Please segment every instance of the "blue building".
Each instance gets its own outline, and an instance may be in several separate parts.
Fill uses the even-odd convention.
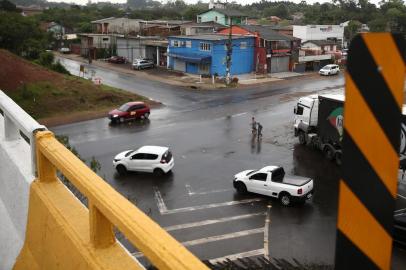
[[[210,34],[205,35],[185,36],[174,36],[168,37],[168,68],[171,69],[194,74],[211,75],[226,76],[226,71],[227,41],[228,35]],[[254,70],[254,37],[246,36],[232,36],[232,54],[231,75],[235,75],[249,73]]]

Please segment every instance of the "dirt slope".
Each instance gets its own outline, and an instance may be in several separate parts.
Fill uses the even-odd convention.
[[[121,90],[103,85],[99,86],[90,81],[73,76],[69,76],[54,72],[25,60],[4,50],[0,50],[0,89],[8,95],[33,117],[42,123],[52,125],[68,123],[83,120],[105,116],[109,110],[128,101],[141,100],[153,105],[156,105],[146,98]]]
[[[40,66],[32,64],[32,63],[21,58],[5,50],[0,49],[0,89],[4,91],[11,91],[16,89],[24,83],[31,83],[41,81],[55,81],[63,79],[63,75],[50,71]]]

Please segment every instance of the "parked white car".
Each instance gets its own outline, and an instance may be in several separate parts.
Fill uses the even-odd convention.
[[[335,75],[339,73],[340,71],[339,66],[335,64],[330,64],[323,67],[323,68],[319,70],[319,74],[322,75]]]
[[[134,59],[133,63],[132,64],[132,68],[135,69],[139,70],[149,68],[154,68],[155,65],[153,61],[145,59]]]
[[[144,146],[136,150],[128,150],[120,153],[114,157],[113,164],[119,174],[124,174],[128,171],[152,172],[157,175],[162,175],[171,171],[174,166],[174,160],[171,152],[168,147],[154,146]]]
[[[283,206],[288,206],[295,202],[304,202],[312,197],[313,191],[313,181],[311,178],[296,176],[286,176],[283,167],[275,166],[267,166],[259,170],[246,170],[236,174],[233,183],[234,188],[240,193],[250,192],[265,195],[279,199]]]

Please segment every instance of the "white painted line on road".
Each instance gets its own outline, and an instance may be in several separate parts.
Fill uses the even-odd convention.
[[[236,117],[247,114],[247,112],[242,112],[244,113],[240,113],[231,115],[232,117]]]
[[[179,208],[168,210],[159,190],[155,185],[153,188],[155,194],[155,198],[157,202],[157,205],[159,210],[162,215],[178,213],[189,212],[193,211],[213,208],[243,204],[251,203],[256,202],[262,201],[265,199],[259,198],[247,199],[239,201],[232,201],[220,203],[215,203],[211,204],[201,205],[189,207]]]
[[[269,204],[267,207],[267,212],[265,220],[264,231],[264,254],[265,258],[269,259],[269,236],[270,218],[270,210],[272,206]]]
[[[406,210],[406,208],[402,208],[402,209],[395,210],[394,212],[400,212]]]
[[[176,213],[189,212],[198,210],[214,208],[228,206],[251,203],[260,201],[264,200],[260,198],[255,198],[253,199],[247,199],[239,201],[232,201],[220,203],[217,203],[202,205],[190,207],[181,208],[173,209],[161,212],[161,214],[172,214]]]
[[[183,242],[181,244],[186,247],[198,245],[213,242],[230,239],[246,236],[256,234],[263,233],[263,228],[257,228],[255,229],[248,230],[242,231],[240,231],[232,233],[214,236],[197,239]],[[140,252],[136,252],[131,254],[137,258],[141,257],[144,255]]]
[[[234,190],[232,189],[221,189],[209,191],[199,192],[194,192],[189,184],[186,184],[185,187],[187,191],[189,196],[198,195],[205,195],[215,193],[219,193]]]
[[[258,250],[254,250],[240,253],[229,255],[222,257],[217,258],[209,260],[210,263],[215,264],[222,262],[228,259],[232,261],[235,260],[242,258],[256,256],[262,255],[264,254],[264,250],[262,249],[256,249]]]
[[[204,221],[188,223],[170,226],[163,228],[167,231],[171,231],[189,228],[197,227],[214,224],[238,220],[242,219],[246,219],[258,216],[260,216],[266,214],[262,212],[260,213],[248,214],[244,215],[234,216],[221,218],[217,219],[205,220]]]
[[[406,199],[406,197],[399,194],[398,193],[398,197],[403,198],[401,199]]]
[[[157,200],[157,205],[160,212],[161,213],[166,212],[167,210],[167,208],[164,202],[160,192],[158,188],[159,187],[154,186],[153,188],[155,196],[156,202]]]
[[[256,234],[263,233],[263,228],[257,228],[255,229],[248,230],[242,231],[240,231],[232,233],[214,236],[199,239],[183,242],[182,243],[185,247],[197,245],[204,244],[212,242],[230,239]]]

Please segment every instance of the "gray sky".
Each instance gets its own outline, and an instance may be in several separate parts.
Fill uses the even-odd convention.
[[[47,0],[50,2],[63,2],[79,4],[85,4],[89,1],[87,0]],[[255,2],[259,2],[261,0],[234,0],[237,2],[241,4],[250,4]],[[309,3],[321,2],[319,3],[327,2],[331,2],[331,0],[306,0]],[[127,1],[125,0],[113,0],[107,2],[116,3],[124,3]],[[185,2],[190,3],[195,3],[199,0],[184,0]],[[380,2],[380,0],[371,0],[369,1],[376,4]],[[298,3],[302,0],[289,0],[296,3]],[[209,2],[209,0],[202,0],[202,2]],[[92,0],[92,2],[99,2],[96,0]],[[101,2],[106,2],[106,0],[101,0]],[[231,3],[232,0],[230,0]]]

